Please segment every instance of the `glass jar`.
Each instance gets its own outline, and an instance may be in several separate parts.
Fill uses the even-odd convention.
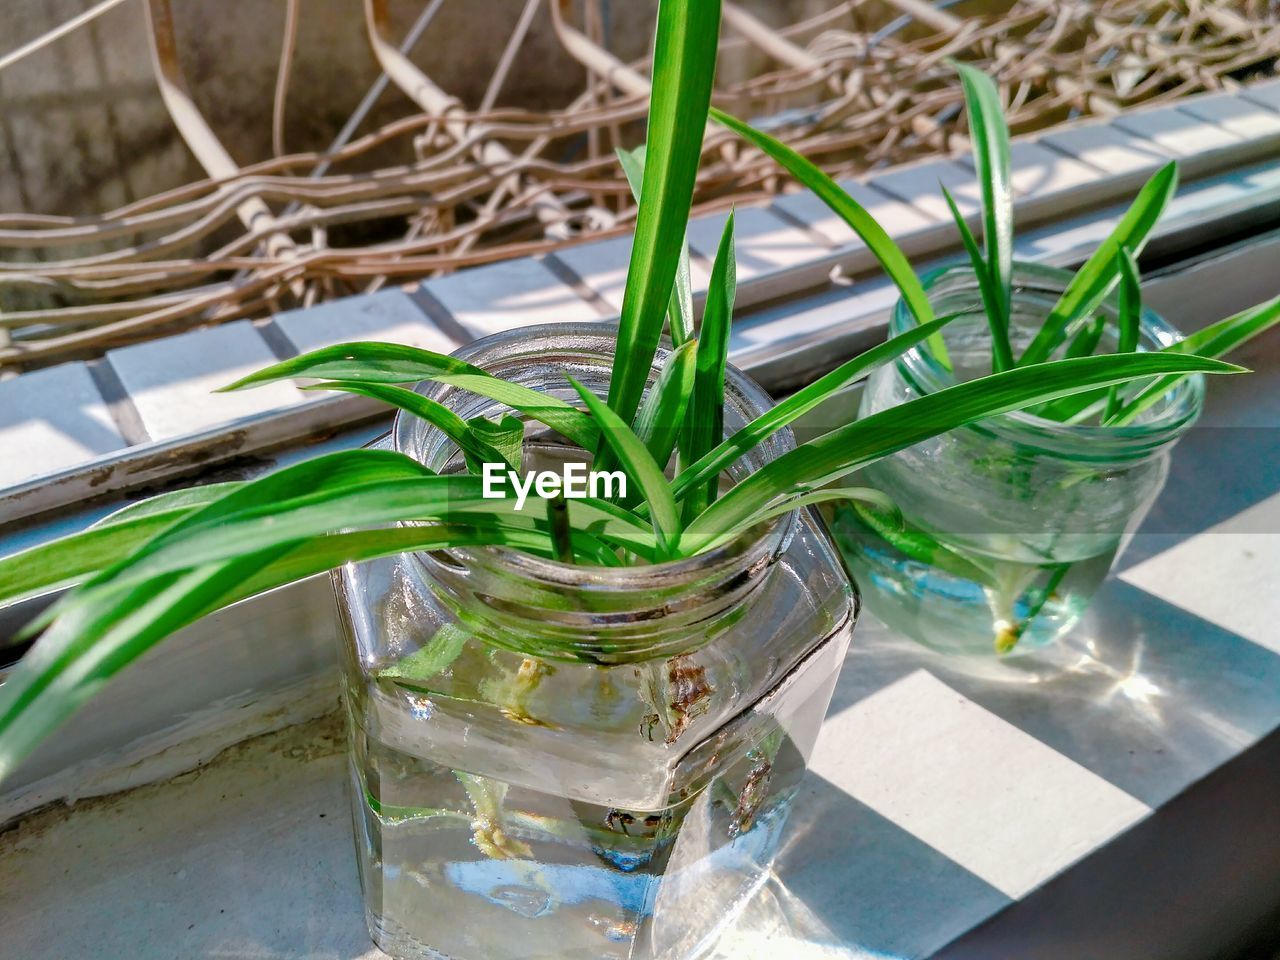
[[[1130,533],[1140,524],[1165,482],[1171,448],[1200,415],[1203,397],[1203,377],[1186,378],[1131,426],[1108,427],[1093,423],[1068,424],[1023,410],[960,428],[914,446],[865,468],[852,482],[877,488],[890,496],[902,511],[902,523],[851,506],[838,511],[835,535],[863,591],[869,610],[896,631],[946,653],[1029,659],[1076,624]],[[937,316],[960,314],[943,331],[954,373],[946,370],[927,347],[915,349],[871,374],[862,397],[860,415],[865,416],[991,371],[990,334],[975,274],[967,267],[952,267],[925,277],[926,290]],[[1029,344],[1072,277],[1068,272],[1032,264],[1015,264],[1011,336],[1016,357]],[[1181,338],[1177,331],[1151,311],[1142,312],[1139,346],[1155,350]],[[1098,352],[1115,352],[1118,303],[1113,295],[1100,309],[1106,325]],[[902,333],[916,322],[901,301],[891,317],[890,335]]]
[[[858,598],[815,517],[798,512],[704,555],[658,565],[610,568],[568,565],[501,548],[455,549],[351,565],[334,574],[349,639],[343,695],[350,723],[350,766],[358,857],[372,939],[395,958],[470,960],[688,957],[708,943],[764,877],[831,696],[856,617]],[[523,328],[472,344],[457,355],[491,372],[563,399],[575,400],[566,372],[603,396],[611,371],[615,327],[577,324]],[[454,465],[458,451],[437,429],[401,413],[389,445],[444,473]],[[765,393],[732,369],[726,382],[726,430],[736,430],[770,405]],[[526,470],[583,458],[583,453],[532,422],[526,426]],[[443,384],[418,387],[465,418],[511,412],[498,404]],[[792,447],[782,432],[743,459],[738,479]]]

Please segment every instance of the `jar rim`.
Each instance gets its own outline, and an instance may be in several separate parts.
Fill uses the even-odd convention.
[[[792,511],[742,533],[710,550],[659,563],[615,567],[565,563],[510,547],[496,546],[450,548],[448,553],[532,581],[563,588],[639,592],[664,587],[704,584],[717,575],[731,576],[740,569],[773,560],[784,552],[796,530],[796,511]],[[526,362],[546,362],[549,353],[585,360],[611,362],[615,352],[617,324],[608,321],[540,324],[515,328],[473,341],[453,353],[454,357],[485,369]],[[753,379],[730,364],[726,364],[725,405],[750,419],[766,411],[774,401]],[[424,436],[445,440],[439,429],[401,410],[396,413],[391,436],[394,449],[418,460]],[[762,459],[761,466],[795,447],[789,428],[783,428],[738,460]],[[415,391],[447,405],[450,398],[467,392],[447,384],[427,380],[414,386]],[[674,345],[664,336],[653,359],[650,386]],[[489,400],[496,409],[504,405]]]
[[[1191,374],[1172,387],[1154,414],[1129,425],[1067,424],[1021,409],[960,427],[1050,452],[1081,453],[1091,460],[1139,455],[1178,439],[1200,417],[1205,387],[1202,374]],[[923,395],[954,385],[956,381],[931,352],[918,346],[901,355],[895,365],[912,388]],[[1015,299],[1019,288],[1039,283],[1046,292],[1061,293],[1074,276],[1072,272],[1040,263],[1014,261]],[[1144,306],[1140,318],[1140,341],[1163,348],[1184,339],[1184,335],[1160,315]],[[931,301],[945,282],[972,278],[974,295],[980,297],[974,272],[968,264],[953,264],[928,271],[920,281]],[[901,334],[917,324],[906,302],[899,299],[890,318],[890,336]],[[1115,293],[1106,300],[1115,311]],[[973,313],[982,312],[978,304]]]

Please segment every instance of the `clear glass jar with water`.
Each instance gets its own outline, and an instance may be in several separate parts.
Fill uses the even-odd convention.
[[[1070,425],[1023,410],[957,429],[916,445],[863,469],[851,482],[885,491],[902,511],[898,519],[847,506],[837,513],[834,531],[872,613],[900,633],[945,652],[983,658],[1033,656],[1076,624],[1127,539],[1144,518],[1165,482],[1171,448],[1198,418],[1203,402],[1203,377],[1187,377],[1131,426],[1110,427],[1087,421]],[[937,316],[959,314],[943,331],[952,370],[945,369],[927,347],[915,349],[872,373],[861,399],[862,417],[991,371],[990,334],[975,275],[968,267],[953,267],[928,276],[924,285]],[[1011,334],[1015,356],[1025,349],[1070,281],[1071,273],[1030,263],[1015,265]],[[1142,311],[1140,348],[1155,350],[1181,339],[1178,332],[1152,311]],[[1099,310],[1106,323],[1098,352],[1115,351],[1117,304],[1113,295]],[[890,336],[908,330],[916,322],[901,302],[891,318]]]
[[[828,704],[856,620],[857,596],[827,538],[811,514],[800,512],[704,555],[662,565],[609,568],[567,565],[500,548],[473,548],[409,555],[343,568],[334,577],[349,637],[344,697],[350,723],[350,769],[357,849],[371,935],[394,958],[469,960],[693,958],[707,946],[764,879]],[[613,327],[529,327],[476,343],[459,355],[493,373],[572,401],[566,372],[603,395],[612,365]],[[419,420],[401,415],[389,444],[444,473],[457,455],[447,438]],[[738,372],[729,372],[725,428],[734,431],[767,407],[768,397]],[[526,469],[543,468],[583,455],[532,423],[526,429]],[[440,384],[418,388],[467,418],[509,412],[490,401]],[[781,432],[742,461],[738,477],[791,448],[790,434]]]

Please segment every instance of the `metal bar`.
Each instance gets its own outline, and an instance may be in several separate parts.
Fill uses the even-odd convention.
[[[117,6],[125,2],[125,0],[104,0],[95,6],[68,20],[24,45],[0,57],[0,70],[3,70],[76,30]]]
[[[914,19],[945,34],[955,35],[961,32],[966,22],[958,17],[934,6],[925,0],[887,0],[895,7]],[[1086,93],[1086,88],[1078,82],[1059,75],[1049,77],[1049,86],[1059,95],[1067,99],[1077,99],[1084,96],[1091,111],[1105,116],[1116,113],[1118,108],[1112,101],[1093,93]],[[1023,61],[1025,52],[1019,45],[1006,41],[995,43],[993,60],[997,62],[1008,59]]]
[[[817,71],[823,68],[822,61],[783,36],[735,3],[725,2],[721,10],[724,22],[769,55],[783,63],[808,71]]]
[[[767,54],[783,63],[807,72],[819,72],[824,68],[821,60],[777,32],[735,3],[725,2],[722,8],[723,21]],[[922,114],[914,117],[911,121],[913,131],[923,138],[941,136],[942,127],[936,120]],[[843,85],[838,77],[831,77],[831,85],[838,94],[853,93],[845,87],[852,87],[860,74],[854,73]],[[867,92],[869,100],[878,107],[888,102],[890,95],[879,89],[874,88]],[[942,146],[953,147],[958,146],[948,141]]]
[[[478,158],[487,165],[496,166],[513,161],[515,157],[502,143],[484,138],[487,128],[482,125],[472,125],[465,118],[465,109],[461,101],[441,89],[389,40],[390,22],[389,0],[365,0],[366,27],[374,53],[387,76],[429,116],[441,118],[442,128],[455,142],[464,143],[470,140],[482,140],[477,149]],[[540,197],[534,205],[540,220],[557,224],[565,218],[566,210],[559,198],[549,193]]]
[[[384,70],[369,89],[352,114],[329,146],[327,154],[335,154],[348,143],[358,127],[364,120],[391,80]],[[444,0],[433,0],[414,23],[404,40],[397,49],[401,53],[406,55],[411,52],[442,5]],[[331,165],[330,160],[323,160],[314,167],[310,175],[313,178],[321,178],[327,173]]]
[[[570,0],[549,0],[554,29],[566,51],[591,71],[602,77],[625,94],[648,96],[651,86],[649,80],[608,51],[591,41],[587,36],[568,24],[563,15]]]
[[[515,27],[512,32],[504,49],[480,104],[479,112],[486,113],[492,108],[510,70],[512,64],[531,27],[533,19],[541,0],[526,0],[526,4]]]
[[[169,0],[148,0],[147,14],[153,66],[163,101],[180,133],[208,175],[216,179],[228,179],[239,175],[240,169],[206,121],[191,97],[178,57],[174,32],[172,12]],[[251,233],[264,236],[266,249],[271,256],[287,256],[296,253],[296,244],[285,234],[275,231],[276,218],[266,203],[257,197],[246,199],[237,206],[237,215]]]

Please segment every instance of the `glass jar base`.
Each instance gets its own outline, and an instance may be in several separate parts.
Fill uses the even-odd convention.
[[[350,783],[361,793],[356,806],[358,854],[367,886],[367,923],[373,943],[395,960],[690,960],[705,955],[767,877],[803,766],[787,761],[785,745],[773,763],[746,762],[740,771],[666,811],[647,815],[603,808],[539,794],[440,768],[441,779],[468,780],[491,796],[502,795],[502,807],[486,814],[452,807],[444,791],[429,787],[431,805],[412,808],[379,804],[354,765]],[[761,809],[743,813],[763,775],[771,782],[770,794]],[[404,758],[421,771],[424,761]]]
[[[1071,563],[1037,565],[984,557],[979,559],[989,573],[981,581],[904,554],[850,513],[842,513],[834,524],[838,544],[860,586],[869,611],[894,631],[956,661],[954,671],[1010,682],[1034,682],[1063,669],[1073,659],[1057,650],[1058,643],[1079,621],[1114,560],[1115,550]]]

